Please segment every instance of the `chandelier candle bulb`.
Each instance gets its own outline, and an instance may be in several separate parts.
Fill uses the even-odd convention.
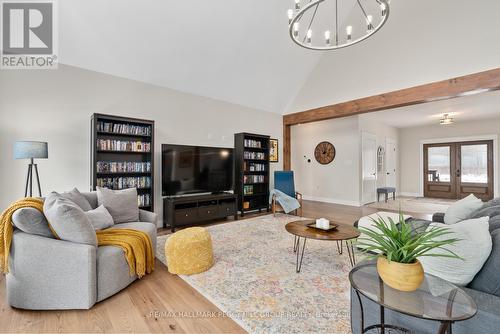
[[[310,29],[309,28],[306,35],[307,39],[308,40],[306,40],[308,44],[311,44],[312,38],[312,30]]]
[[[295,8],[298,12],[300,9],[300,0],[295,0]]]
[[[330,40],[331,34],[329,30],[325,31],[324,35],[325,39],[325,43],[328,45],[330,44]]]
[[[295,38],[296,37],[298,37],[299,33],[299,22],[295,22],[293,25],[293,30]]]
[[[352,37],[352,35],[353,27],[351,26],[347,26],[346,28],[347,40],[350,41],[351,41]]]
[[[368,15],[366,18],[367,26],[367,31],[369,31],[373,30],[373,27],[372,22],[373,18],[372,15]]]
[[[293,13],[294,13],[292,9],[288,9],[287,14],[289,21],[289,25],[291,22],[293,17]]]
[[[381,3],[381,15],[384,16],[386,15],[386,5],[383,3]]]

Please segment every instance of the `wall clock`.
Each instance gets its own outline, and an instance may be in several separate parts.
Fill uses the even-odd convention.
[[[330,163],[334,160],[336,153],[335,147],[329,142],[323,141],[325,142],[321,142],[316,146],[314,154],[317,161],[321,164],[325,165]]]

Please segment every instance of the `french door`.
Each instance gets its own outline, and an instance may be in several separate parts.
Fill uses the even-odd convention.
[[[476,197],[486,200],[493,198],[493,141],[488,140],[486,141],[477,141],[428,144],[424,145],[424,197],[459,199],[473,193]]]

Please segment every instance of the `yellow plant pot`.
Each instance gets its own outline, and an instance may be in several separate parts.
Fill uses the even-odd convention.
[[[398,290],[407,292],[414,291],[420,287],[424,279],[424,272],[421,264],[418,260],[414,263],[408,264],[404,263],[400,263],[393,261],[389,262],[386,258],[381,256],[377,261],[377,270],[384,283],[393,288]]]

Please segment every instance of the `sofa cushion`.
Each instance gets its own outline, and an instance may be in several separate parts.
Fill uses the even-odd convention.
[[[98,205],[104,205],[113,218],[115,224],[133,222],[137,222],[139,219],[139,210],[137,198],[137,188],[132,188],[120,190],[113,190],[105,188],[97,187],[97,191]]]
[[[71,190],[72,191],[61,193],[61,197],[62,196],[72,201],[80,207],[83,211],[87,211],[92,210],[92,208],[90,204],[86,198],[85,198],[76,187]]]
[[[106,208],[102,205],[97,208],[92,210],[90,210],[85,212],[86,216],[88,217],[90,222],[93,226],[95,230],[100,230],[108,228],[114,225],[113,219]]]
[[[123,250],[120,248],[112,246],[99,246],[97,252],[97,301],[100,301],[111,296],[123,289],[135,280],[138,276],[134,275],[130,276],[129,269]],[[154,224],[146,222],[133,222],[131,223],[123,223],[112,227],[109,229],[133,229],[146,232],[150,236],[154,253],[156,250],[156,232],[157,228]]]
[[[490,232],[494,232],[493,231],[500,228],[500,215],[493,217],[489,219],[489,226]]]
[[[456,238],[461,239],[454,244],[445,246],[445,248],[452,251],[463,259],[423,256],[419,258],[423,266],[425,272],[429,273],[444,279],[457,285],[467,285],[473,280],[475,275],[479,272],[490,255],[492,247],[492,239],[489,230],[488,217],[482,217],[482,218],[466,220],[460,222],[452,225],[445,225],[438,223],[431,223],[428,229],[435,227],[445,227],[454,234],[443,235],[436,238],[436,240],[442,240],[452,238]],[[450,254],[443,249],[436,249],[431,252],[434,254]]]
[[[477,218],[487,216],[491,218],[500,215],[500,204],[498,205],[494,205],[492,206],[487,204],[484,205],[484,206],[477,210],[472,213],[469,218]]]
[[[98,206],[97,192],[95,191],[91,191],[93,192],[83,192],[81,193],[87,200],[93,209],[97,208]]]
[[[44,204],[44,213],[51,227],[57,235],[58,239],[79,243],[87,244],[97,246],[97,239],[96,234],[88,218],[80,207],[72,201],[55,192],[51,192],[46,198]]]
[[[15,211],[12,217],[13,224],[20,230],[26,233],[38,235],[50,238],[55,238],[51,230],[50,230],[48,222],[45,217],[43,213],[38,210],[34,208],[26,207],[28,208],[21,208]]]
[[[137,278],[136,274],[130,276],[130,269],[126,260],[124,253],[122,249],[114,246],[99,246],[96,254],[97,274],[97,300],[98,302],[111,296],[125,288]]]
[[[469,286],[470,288],[492,294],[500,297],[500,230],[496,230],[491,233],[492,239],[492,250],[490,256],[474,279]]]
[[[447,224],[454,224],[463,220],[468,219],[471,214],[483,206],[483,202],[472,194],[462,199],[451,204],[447,210],[444,217],[444,222]]]

